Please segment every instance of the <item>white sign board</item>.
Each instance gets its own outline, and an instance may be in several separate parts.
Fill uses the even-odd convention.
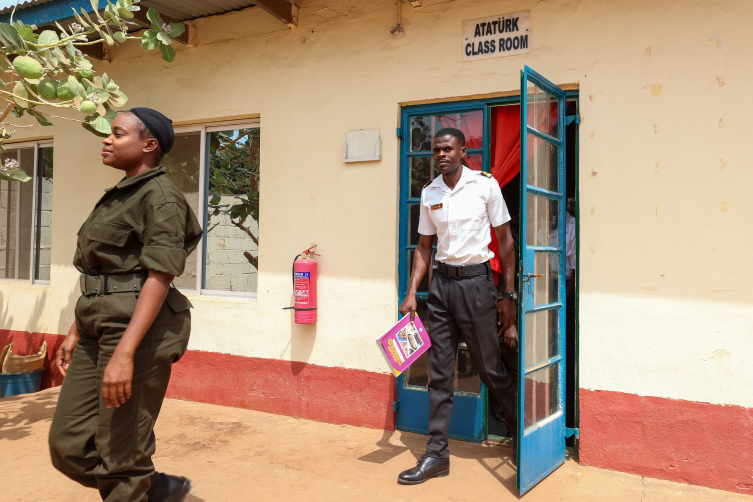
[[[531,53],[530,24],[530,10],[491,17],[465,21],[463,23],[463,61],[472,61],[491,58]]]

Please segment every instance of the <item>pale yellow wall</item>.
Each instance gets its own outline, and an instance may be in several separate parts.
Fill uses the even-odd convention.
[[[397,17],[393,0],[345,1],[303,0],[299,28],[291,31],[259,9],[198,20],[199,46],[180,49],[173,65],[132,46],[114,50],[114,63],[99,65],[127,91],[133,105],[156,107],[176,121],[198,122],[240,115],[261,116],[262,175],[259,300],[196,298],[191,348],[385,372],[385,366],[372,340],[396,318],[398,144],[395,135],[401,104],[512,92],[519,88],[519,70],[527,64],[558,84],[578,84],[581,94],[580,188],[581,204],[581,387],[753,407],[748,384],[753,378],[751,234],[748,229],[753,207],[750,196],[751,77],[753,4],[746,1],[671,2],[424,0],[424,8],[403,7],[405,37],[395,41],[388,32]],[[52,287],[2,287],[3,327],[62,333],[71,319],[76,273],[71,266],[76,231],[103,189],[119,178],[99,164],[97,139],[75,126],[50,129],[56,140]],[[461,21],[532,8],[531,55],[461,63]],[[320,244],[320,322],[315,326],[294,326],[289,311],[280,310],[291,302],[290,260],[313,242]],[[383,161],[344,165],[341,147],[349,130],[380,128]],[[39,127],[15,136],[51,134]]]

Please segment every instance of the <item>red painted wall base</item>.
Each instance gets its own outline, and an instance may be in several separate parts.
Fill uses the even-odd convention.
[[[167,396],[174,398],[244,408],[338,424],[346,424],[361,427],[395,430],[395,415],[392,408],[396,390],[393,376],[352,369],[325,367],[299,362],[255,358],[200,351],[188,351],[174,367]]]
[[[579,461],[583,464],[741,493],[753,494],[753,409],[652,397],[606,391],[591,391],[580,389],[580,436]]]

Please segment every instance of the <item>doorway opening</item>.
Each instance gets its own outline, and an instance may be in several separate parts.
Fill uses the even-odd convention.
[[[520,163],[520,96],[403,107],[399,134],[401,140],[399,254],[399,299],[405,296],[412,267],[413,253],[418,242],[418,228],[421,189],[439,174],[432,161],[431,141],[435,132],[444,127],[457,127],[466,135],[468,152],[465,165],[471,169],[489,172],[499,181],[511,215],[518,217],[521,208]],[[461,339],[456,359],[454,404],[449,434],[451,438],[473,442],[509,440],[503,419],[498,422],[493,416],[494,403],[481,380]],[[428,433],[428,358],[425,354],[397,379],[397,403],[397,429],[424,434]],[[567,342],[566,353],[566,386],[562,401],[566,416],[566,428],[578,428],[577,375],[577,245],[574,245],[566,307]],[[565,156],[566,195],[568,212],[575,227],[571,233],[577,240],[578,91],[569,91],[566,96]],[[431,279],[436,272],[436,262],[432,259],[432,266],[419,287],[417,297],[418,307],[417,314],[426,324],[428,290]],[[510,351],[504,356],[517,370],[518,356],[516,351]],[[577,456],[577,441],[570,437],[567,444]],[[519,241],[518,230],[513,227],[513,237]],[[522,266],[518,255],[518,272]]]

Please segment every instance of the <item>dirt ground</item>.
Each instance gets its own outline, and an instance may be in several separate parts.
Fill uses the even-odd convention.
[[[158,470],[191,478],[194,487],[188,502],[283,501],[513,501],[519,498],[515,486],[515,471],[509,459],[512,450],[504,446],[451,441],[451,476],[414,486],[397,485],[396,478],[400,471],[413,466],[424,450],[425,436],[397,431],[391,432],[334,425],[240,409],[167,399],[156,428],[157,450],[154,461]],[[0,399],[0,488],[0,500],[7,502],[95,502],[100,500],[96,491],[79,486],[56,471],[49,462],[47,436],[59,389],[50,389],[36,394]],[[753,502],[753,497],[582,466],[569,461],[524,497],[526,502],[579,501],[684,501]]]

